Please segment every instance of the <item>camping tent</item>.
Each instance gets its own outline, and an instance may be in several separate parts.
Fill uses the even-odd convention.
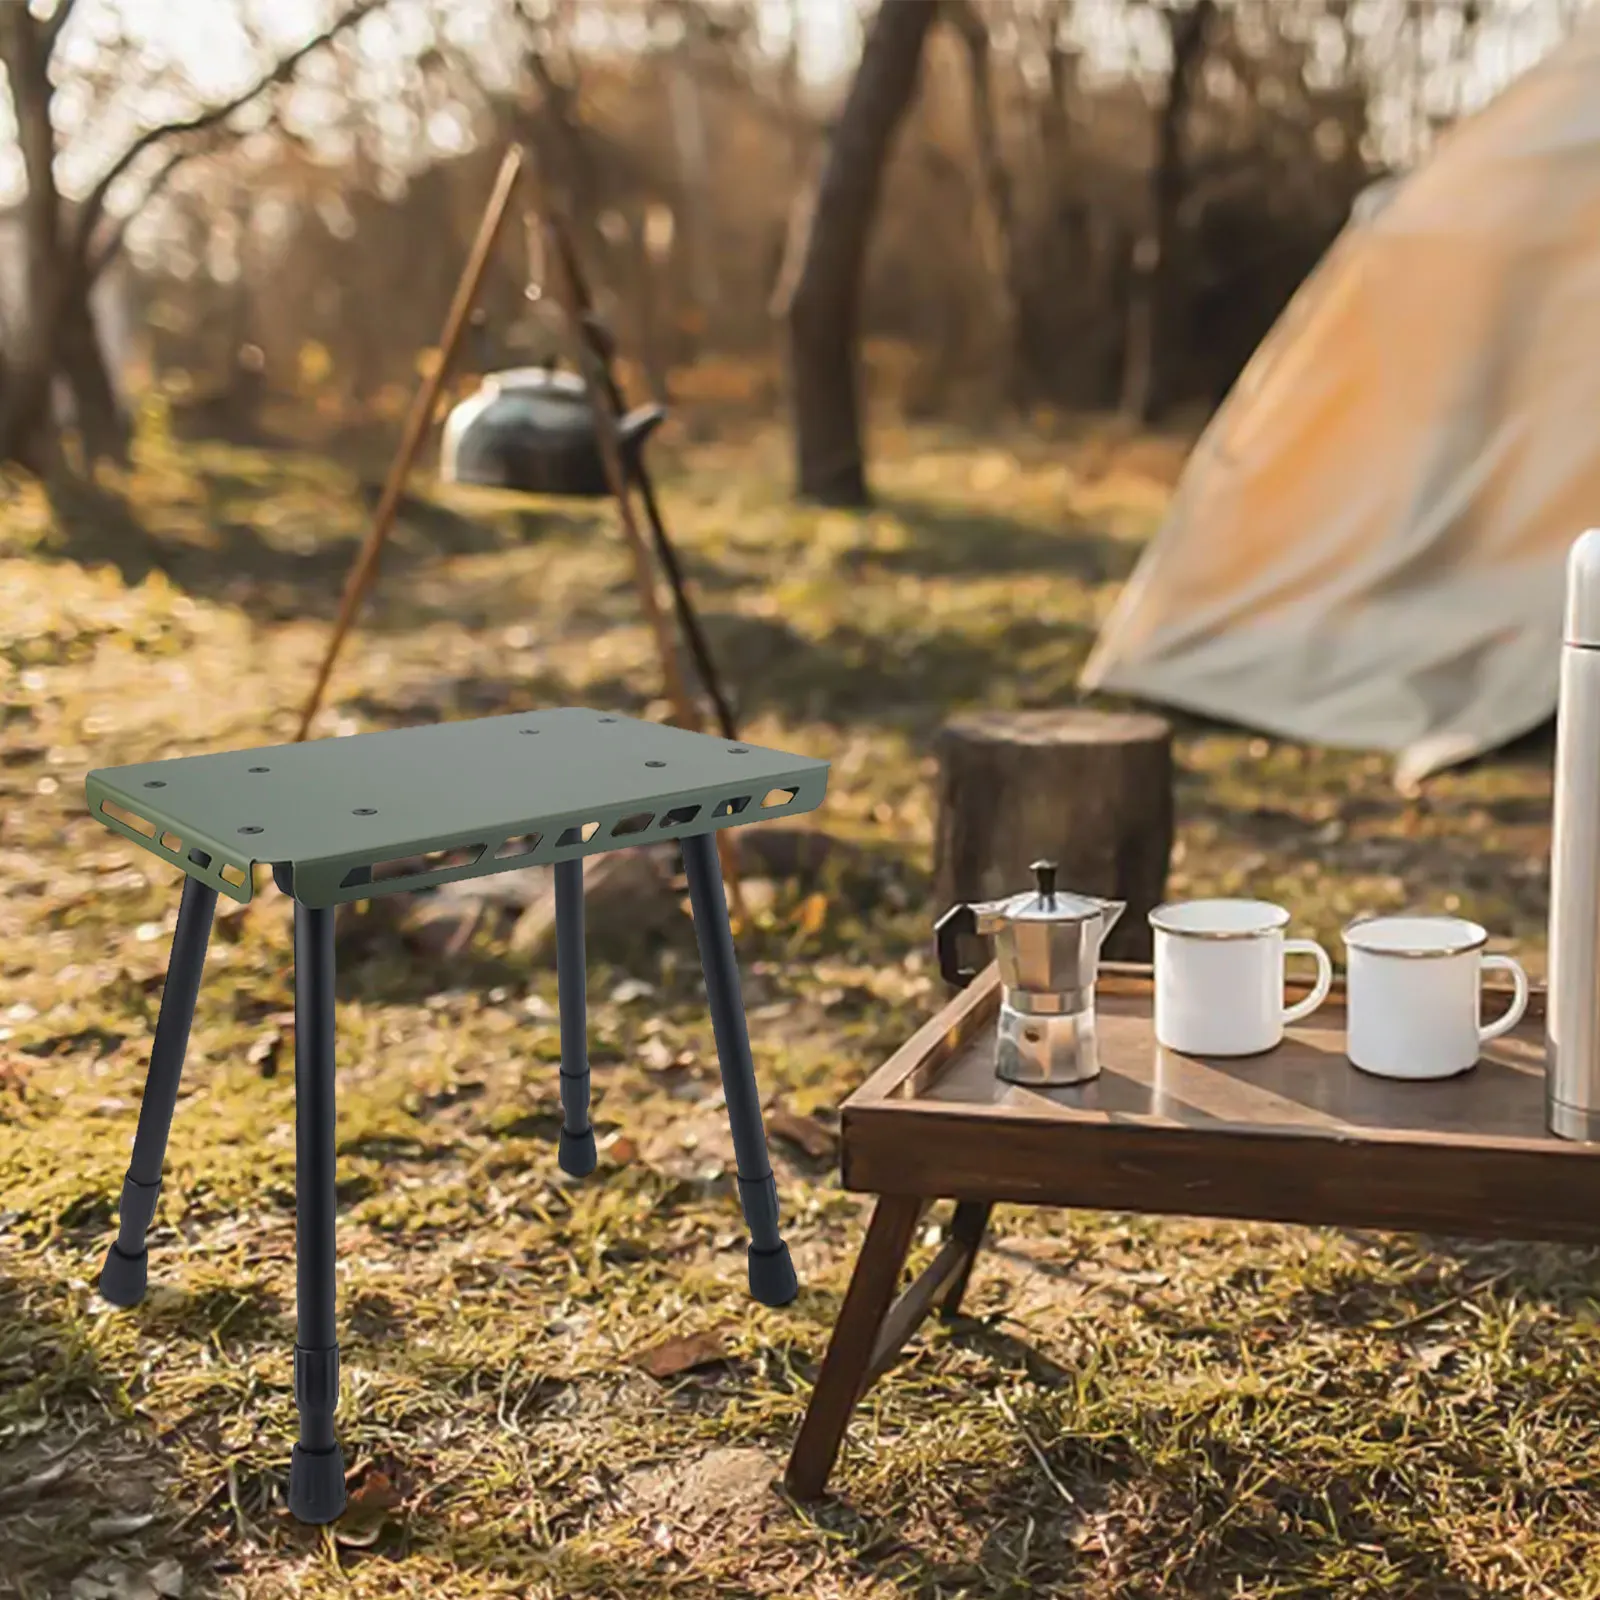
[[[1555,707],[1565,554],[1573,539],[1600,516],[1600,22],[1597,18],[1480,112],[1451,129],[1427,161],[1373,205],[1360,208],[1258,351],[1196,447],[1165,523],[1121,596],[1083,673],[1083,686],[1176,706],[1298,740],[1395,753],[1402,784],[1496,747],[1545,721]]]

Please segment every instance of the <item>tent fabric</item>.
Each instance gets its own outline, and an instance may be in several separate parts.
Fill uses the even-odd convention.
[[[1394,753],[1402,785],[1502,745],[1546,720],[1555,708],[1566,551],[1600,514],[1600,18],[1445,137],[1425,164],[1356,214],[1263,343],[1195,448],[1164,523],[1108,619],[1081,679],[1083,687],[1161,703],[1302,741]]]

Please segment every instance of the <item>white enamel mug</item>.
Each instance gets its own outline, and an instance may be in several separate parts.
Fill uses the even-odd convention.
[[[1303,1019],[1326,1000],[1333,978],[1331,957],[1314,941],[1284,937],[1290,913],[1271,902],[1243,899],[1208,899],[1165,905],[1148,914],[1154,933],[1154,1025],[1158,1044],[1181,1054],[1217,1057],[1249,1056],[1272,1050],[1281,1042],[1285,1025]],[[1310,995],[1293,1006],[1284,1005],[1285,958],[1293,953],[1313,957],[1319,971]]]
[[[1363,917],[1346,927],[1348,1010],[1347,1054],[1354,1066],[1383,1077],[1416,1080],[1446,1078],[1468,1071],[1478,1062],[1482,1045],[1510,1031],[1522,1020],[1529,1000],[1529,981],[1521,965],[1512,957],[1483,954],[1488,935],[1481,926],[1456,916]],[[1482,972],[1501,969],[1513,977],[1514,994],[1507,1012],[1486,1027],[1480,1024]]]

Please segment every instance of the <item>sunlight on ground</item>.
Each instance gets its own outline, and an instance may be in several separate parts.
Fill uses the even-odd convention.
[[[287,906],[274,889],[218,918],[151,1256],[153,1295],[138,1314],[112,1314],[91,1294],[126,1164],[176,903],[176,882],[83,814],[85,767],[290,738],[368,512],[357,479],[313,458],[149,441],[119,501],[23,494],[0,509],[4,999],[0,1014],[0,1541],[27,1594],[58,1595],[76,1575],[182,1569],[191,1593],[722,1596],[1592,1593],[1596,1582],[1590,1474],[1600,1443],[1593,1265],[1573,1250],[1443,1248],[1301,1230],[1004,1211],[970,1298],[984,1324],[929,1333],[862,1409],[828,1505],[803,1512],[772,1491],[859,1239],[861,1206],[839,1189],[830,1151],[838,1102],[940,1002],[929,957],[930,740],[944,714],[967,705],[1060,705],[1177,474],[1182,444],[1087,428],[997,448],[931,429],[883,436],[876,510],[858,517],[789,506],[782,439],[680,449],[664,500],[748,736],[834,760],[821,825],[843,843],[815,873],[749,866],[753,915],[740,946],[762,1085],[794,1131],[773,1149],[804,1294],[778,1313],[747,1304],[718,1077],[688,921],[675,903],[594,929],[591,1021],[602,1170],[578,1186],[558,1177],[553,965],[518,942],[519,907],[490,907],[457,948],[386,901],[341,920],[341,1424],[356,1508],[330,1537],[291,1524],[280,1500],[293,1424],[292,1004]],[[605,510],[448,493],[409,507],[317,733],[580,702],[660,715],[659,689],[621,543]],[[1302,749],[1183,722],[1175,890],[1266,893],[1327,940],[1354,910],[1427,902],[1474,914],[1525,954],[1542,942],[1549,754],[1518,752],[1400,800],[1381,761]],[[705,1360],[656,1378],[640,1359],[672,1337],[694,1337]]]

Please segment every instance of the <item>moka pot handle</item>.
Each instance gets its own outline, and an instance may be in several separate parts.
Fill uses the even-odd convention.
[[[947,910],[935,923],[935,945],[940,972],[946,983],[957,989],[964,988],[971,983],[977,973],[977,968],[962,965],[959,940],[978,938],[976,909],[971,903],[960,903]]]

